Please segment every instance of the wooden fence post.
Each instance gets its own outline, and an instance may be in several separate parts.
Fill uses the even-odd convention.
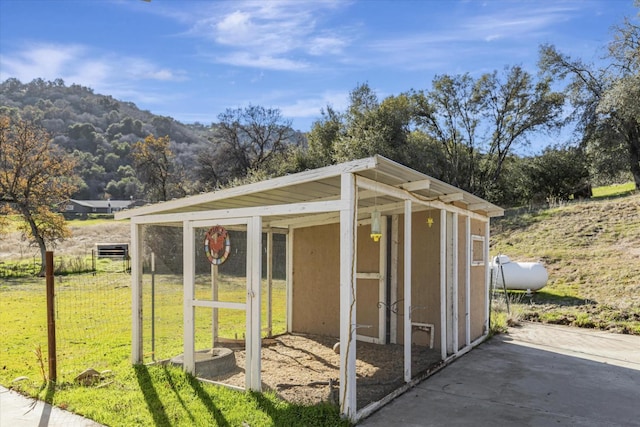
[[[55,324],[54,285],[54,273],[53,252],[47,250],[45,260],[45,267],[47,308],[48,345],[49,380],[56,383],[57,377],[56,344]]]

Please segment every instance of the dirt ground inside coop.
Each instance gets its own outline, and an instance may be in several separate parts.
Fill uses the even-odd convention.
[[[261,375],[263,390],[273,390],[283,399],[297,404],[311,405],[323,402],[338,403],[340,355],[333,351],[333,346],[338,342],[338,338],[322,336],[286,334],[273,338],[263,340],[261,366]],[[403,385],[404,349],[402,345],[381,345],[358,341],[356,349],[357,405],[361,408],[382,398]],[[440,365],[440,351],[423,346],[413,345],[412,350],[412,372],[414,376]],[[225,374],[209,379],[218,382],[243,388],[245,384],[245,350],[239,347],[234,349],[236,364],[235,369]]]

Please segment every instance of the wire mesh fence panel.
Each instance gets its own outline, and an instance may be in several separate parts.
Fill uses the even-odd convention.
[[[90,368],[100,372],[109,370],[129,358],[131,335],[130,275],[123,272],[109,272],[96,275],[90,274],[56,277],[55,311],[57,351],[58,381],[71,381],[83,371]]]
[[[143,292],[142,311],[143,359],[144,363],[156,361],[167,360],[183,352],[183,286],[182,227],[154,226],[145,226],[143,233],[144,237],[142,286]]]

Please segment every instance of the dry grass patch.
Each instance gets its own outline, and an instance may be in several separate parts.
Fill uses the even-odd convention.
[[[492,224],[492,251],[494,255],[501,253],[509,255],[514,261],[541,261],[549,273],[549,283],[528,302],[513,304],[523,310],[523,319],[610,330],[623,333],[640,334],[640,193],[615,199],[589,201],[556,208],[524,213],[499,219]]]

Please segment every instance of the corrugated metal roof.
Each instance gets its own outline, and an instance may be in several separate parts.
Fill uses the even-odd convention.
[[[117,213],[116,220],[142,216],[257,207],[321,201],[339,200],[341,192],[341,174],[350,172],[362,177],[397,188],[406,189],[416,196],[426,200],[438,200],[448,203],[453,203],[462,208],[490,217],[503,215],[503,209],[481,198],[376,154],[375,156],[253,183],[202,194],[149,205]],[[391,205],[398,202],[398,199],[387,195],[367,193],[360,189],[359,208],[366,207]],[[293,215],[285,215],[286,219],[296,215],[304,215],[304,211]],[[283,218],[269,218],[272,222]]]

